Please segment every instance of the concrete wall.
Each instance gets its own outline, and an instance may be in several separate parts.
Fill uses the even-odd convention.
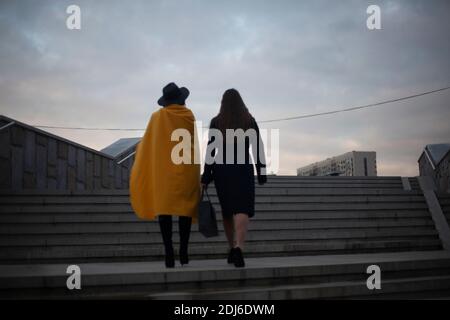
[[[450,193],[450,153],[446,153],[448,154],[442,159],[437,168],[436,176],[438,189],[441,191],[445,192]]]
[[[440,192],[450,193],[450,153],[447,153],[445,157],[439,162],[437,166],[433,169],[428,158],[426,156],[424,152],[418,160],[419,168],[419,172],[420,176],[427,176],[431,177],[435,185],[437,190]]]
[[[113,158],[97,151],[22,123],[17,123],[0,130],[0,189],[17,191],[24,190],[71,190],[128,189],[130,170],[135,157],[131,157],[119,165]],[[11,119],[3,117],[0,120],[0,127],[9,123]]]

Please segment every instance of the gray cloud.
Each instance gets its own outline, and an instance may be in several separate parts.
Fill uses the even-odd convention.
[[[239,89],[252,113],[260,120],[317,112],[375,102],[448,85],[450,81],[450,22],[447,17],[450,7],[449,1],[377,1],[382,11],[382,31],[368,31],[365,26],[366,8],[372,1],[144,1],[24,1],[0,1],[0,113],[31,124],[100,127],[145,127],[151,112],[157,109],[156,101],[164,84],[172,80],[191,89],[191,96],[188,102],[198,118],[206,122],[217,113],[222,92],[231,86]],[[378,151],[379,175],[417,175],[417,157],[426,143],[449,142],[450,92],[443,93],[373,109],[316,118],[262,125],[280,129],[281,147],[281,173],[295,173],[295,168],[323,158],[356,149]],[[55,133],[97,149],[101,148],[118,138],[139,135],[127,132],[90,132],[50,130]],[[66,6],[75,3],[81,6],[82,12],[82,31],[70,31],[65,28]]]

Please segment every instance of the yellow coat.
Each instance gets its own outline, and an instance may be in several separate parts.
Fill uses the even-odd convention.
[[[130,181],[130,198],[132,207],[138,217],[142,219],[151,220],[162,214],[167,215],[188,216],[193,218],[194,223],[197,219],[197,213],[200,194],[200,164],[194,164],[194,156],[198,149],[194,147],[197,139],[194,132],[195,118],[191,110],[183,106],[174,104],[165,107],[153,113],[149,122],[142,140],[137,144],[135,159],[131,172]],[[175,164],[171,158],[172,150],[180,141],[171,141],[172,132],[180,127],[189,130],[191,140],[191,164]]]

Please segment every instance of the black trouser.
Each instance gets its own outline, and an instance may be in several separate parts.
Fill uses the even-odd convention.
[[[159,223],[162,236],[164,244],[166,255],[173,255],[172,236],[172,215],[159,215]],[[187,255],[189,238],[191,229],[192,219],[191,217],[180,216],[178,220],[179,227],[180,241],[180,248],[179,252],[180,256]]]

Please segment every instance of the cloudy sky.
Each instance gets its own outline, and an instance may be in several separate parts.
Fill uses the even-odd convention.
[[[156,102],[164,85],[172,80],[192,91],[188,103],[198,119],[206,123],[217,113],[223,91],[231,86],[239,90],[253,115],[260,120],[321,112],[391,99],[450,85],[450,2],[445,0],[351,1],[246,1],[170,1],[166,0],[98,1],[65,0],[51,1],[3,1],[0,6],[0,113],[31,125],[72,126],[118,128],[145,128],[151,113],[158,109]],[[327,157],[353,150],[377,151],[378,175],[418,175],[417,160],[425,144],[450,142],[450,90],[432,95],[371,109],[259,126],[280,129],[280,174],[295,174],[296,168]],[[121,137],[141,136],[142,132],[47,129],[51,132],[96,149],[101,149]],[[81,7],[81,30],[67,30],[66,25],[66,7],[75,3]],[[366,26],[367,8],[371,4],[380,5],[382,30],[369,31]]]

